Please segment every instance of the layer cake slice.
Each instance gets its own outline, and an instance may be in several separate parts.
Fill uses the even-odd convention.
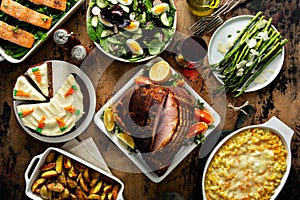
[[[52,76],[52,63],[50,62],[43,62],[38,64],[37,64],[30,67],[26,72],[26,73],[34,82],[40,90],[46,97],[51,98],[53,95]]]
[[[30,100],[41,101],[45,101],[46,99],[43,95],[34,88],[26,78],[26,77],[22,75],[18,77],[14,87],[13,90],[13,98],[17,100]]]

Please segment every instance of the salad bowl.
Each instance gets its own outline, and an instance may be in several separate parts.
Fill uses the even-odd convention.
[[[176,9],[173,0],[163,0],[155,1],[145,0],[141,2],[136,0],[90,0],[87,15],[87,31],[90,38],[101,51],[108,56],[114,59],[125,62],[142,62],[153,58],[161,53],[171,42],[175,33],[176,27]]]

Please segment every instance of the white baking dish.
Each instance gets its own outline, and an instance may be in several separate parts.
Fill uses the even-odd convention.
[[[278,194],[279,194],[285,183],[288,177],[291,166],[291,145],[290,147],[292,137],[294,132],[294,131],[276,117],[272,117],[270,120],[262,124],[248,126],[237,130],[226,137],[219,143],[211,153],[205,165],[202,181],[202,186],[203,200],[207,200],[205,191],[204,186],[205,178],[209,164],[216,153],[220,148],[223,144],[235,135],[245,130],[253,128],[264,128],[268,129],[272,131],[280,137],[284,145],[287,152],[286,163],[287,167],[285,172],[281,180],[272,197],[271,196],[271,200],[274,200]]]
[[[98,172],[103,175],[104,175],[120,184],[120,187],[117,200],[121,200],[122,198],[122,194],[124,189],[124,185],[123,182],[116,177],[105,171],[97,167],[78,157],[64,150],[58,148],[50,147],[47,150],[41,154],[34,157],[29,164],[25,172],[25,179],[26,185],[25,192],[28,197],[35,200],[42,200],[42,198],[36,194],[35,194],[31,191],[31,187],[34,182],[39,176],[41,174],[40,167],[44,165],[46,157],[51,151],[55,151],[56,152],[64,155],[88,167],[89,168],[94,170]]]
[[[51,35],[52,37],[53,32],[69,18],[84,2],[84,0],[78,0],[77,2],[55,25],[51,27],[47,33],[47,37],[42,40],[38,41],[38,43],[31,48],[23,57],[17,59],[10,56],[11,55],[6,54],[4,49],[0,47],[0,62],[4,60],[7,60],[8,62],[15,63],[19,63],[25,60],[26,59],[40,47]]]

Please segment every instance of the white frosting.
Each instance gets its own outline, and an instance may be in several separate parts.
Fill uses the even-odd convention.
[[[44,135],[51,136],[56,136],[61,135],[71,130],[75,123],[80,119],[83,114],[83,96],[81,92],[80,87],[77,83],[73,75],[71,73],[61,87],[50,101],[46,103],[32,104],[26,104],[18,105],[17,108],[18,113],[23,112],[21,111],[32,110],[34,111],[30,114],[21,118],[24,125],[34,130],[37,130],[39,120],[44,116],[45,118],[45,125],[39,132]],[[55,118],[59,118],[64,121],[65,125],[62,130]],[[66,92],[72,87],[75,86],[76,90],[72,94],[65,96]],[[64,108],[70,106],[78,111],[76,112],[70,112]]]
[[[39,88],[41,91],[45,96],[49,96],[49,90],[48,73],[48,67],[47,63],[43,63],[43,64],[28,69],[27,72],[27,73],[29,76],[35,83]],[[40,82],[37,80],[33,70],[35,70],[38,69],[40,73],[41,77],[41,82]]]
[[[24,76],[19,76],[13,89],[13,98],[17,100],[29,100],[44,101],[47,99],[35,89],[28,81]],[[20,96],[16,95],[16,91],[23,91],[28,94],[30,95],[28,96]]]

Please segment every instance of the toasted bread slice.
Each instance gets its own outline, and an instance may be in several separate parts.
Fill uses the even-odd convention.
[[[33,45],[35,41],[34,39],[34,35],[28,32],[16,27],[10,25],[2,21],[0,21],[0,38],[11,42],[27,48],[31,48]]]
[[[45,6],[53,8],[59,10],[64,11],[66,10],[66,6],[67,0],[28,0],[31,1],[33,3],[40,5],[45,5]]]
[[[7,14],[13,17],[18,19],[18,20],[26,22],[31,24],[35,26],[41,27],[46,29],[50,29],[52,22],[52,18],[46,15],[40,13],[31,9],[16,2],[12,0],[2,0],[1,6],[1,10]]]

